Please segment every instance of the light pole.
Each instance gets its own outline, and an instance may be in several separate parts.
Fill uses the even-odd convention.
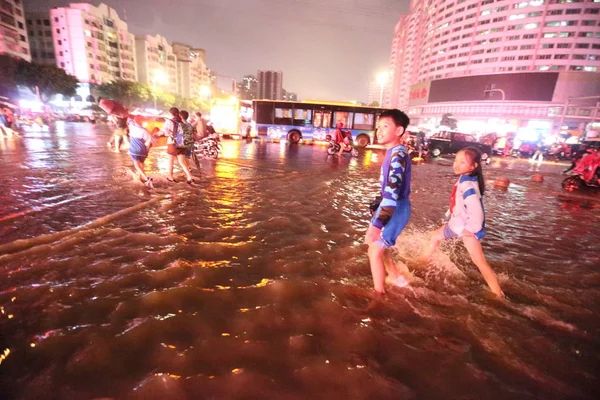
[[[384,86],[386,83],[389,77],[388,72],[382,72],[377,75],[377,83],[379,83],[380,87],[379,107],[383,107],[382,103],[383,101],[383,92]]]

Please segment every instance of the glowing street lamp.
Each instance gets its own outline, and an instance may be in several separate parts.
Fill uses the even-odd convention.
[[[168,82],[168,78],[164,71],[158,69],[154,71],[152,80],[152,84],[154,100],[154,109],[157,109],[157,107],[156,84],[164,84]]]
[[[212,93],[210,86],[206,85],[201,85],[200,87],[199,94],[201,98],[202,99],[206,99],[210,97]]]
[[[382,72],[377,75],[376,81],[380,86],[380,92],[379,107],[383,107],[382,103],[383,99],[383,92],[384,86],[387,82],[389,78],[389,76],[388,72]]]

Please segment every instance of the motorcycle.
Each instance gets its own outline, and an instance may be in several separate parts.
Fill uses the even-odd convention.
[[[341,144],[336,142],[330,139],[328,147],[327,152],[329,155],[333,155],[339,153],[341,146]],[[359,154],[358,150],[353,146],[351,145],[344,145],[343,153],[350,153],[353,157],[357,157]]]
[[[593,153],[581,159],[573,170],[574,174],[564,179],[561,184],[564,190],[571,192],[582,189],[587,189],[600,190],[600,153]]]
[[[588,181],[584,180],[583,175],[576,174],[578,175],[572,175],[564,179],[561,184],[563,189],[569,192],[572,192],[576,190],[587,189],[600,190],[600,184],[598,181],[599,177],[596,174],[596,179],[592,179]]]
[[[212,135],[202,139],[194,143],[194,148],[192,152],[192,156],[193,160],[197,167],[201,166],[198,157],[205,157],[213,159],[218,159],[221,149],[220,141],[218,135]]]

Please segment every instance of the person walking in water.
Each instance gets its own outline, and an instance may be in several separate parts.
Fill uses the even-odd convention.
[[[134,115],[129,120],[130,144],[129,153],[134,165],[135,170],[137,175],[139,175],[141,181],[146,184],[150,188],[152,188],[152,179],[145,174],[144,169],[144,163],[148,155],[149,149],[151,145],[152,138],[148,131],[142,126],[143,122],[143,117],[139,115]]]
[[[397,109],[382,112],[379,120],[377,133],[378,143],[383,144],[387,150],[381,169],[380,178],[382,199],[376,210],[367,230],[364,243],[369,246],[368,254],[375,292],[385,294],[385,283],[400,287],[408,286],[409,282],[404,276],[400,274],[387,249],[395,244],[397,238],[408,223],[411,213],[411,204],[409,199],[411,175],[411,161],[406,148],[402,143],[402,138],[409,123],[409,116]],[[386,279],[386,269],[388,274]]]
[[[428,262],[442,239],[461,238],[473,262],[479,270],[487,284],[493,293],[499,296],[504,296],[497,279],[496,275],[486,259],[480,242],[486,234],[485,227],[485,215],[483,205],[483,195],[485,191],[485,186],[481,164],[481,154],[477,149],[469,147],[461,150],[457,153],[453,166],[454,173],[460,177],[454,186],[450,199],[450,207],[446,215],[450,217],[447,223],[432,233],[429,242],[419,257],[421,262]]]
[[[187,166],[185,156],[186,148],[183,144],[183,129],[182,125],[183,121],[180,116],[179,108],[173,107],[169,110],[173,118],[166,120],[160,131],[160,135],[167,136],[167,154],[169,155],[168,164],[168,174],[167,179],[169,182],[176,183],[173,174],[174,161],[177,159],[180,166],[186,175],[187,183],[191,185],[194,181],[188,167]],[[179,147],[177,144],[178,141],[182,143]]]

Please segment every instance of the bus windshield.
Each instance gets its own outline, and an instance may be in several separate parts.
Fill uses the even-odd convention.
[[[374,142],[376,126],[379,116],[385,109],[358,105],[349,103],[305,102],[296,102],[269,100],[253,100],[253,107],[254,112],[251,132],[251,136],[266,137],[273,139],[286,140],[291,143],[322,141],[328,140],[333,137],[338,124],[342,124],[342,130],[350,132],[355,144],[360,147],[364,147]]]

